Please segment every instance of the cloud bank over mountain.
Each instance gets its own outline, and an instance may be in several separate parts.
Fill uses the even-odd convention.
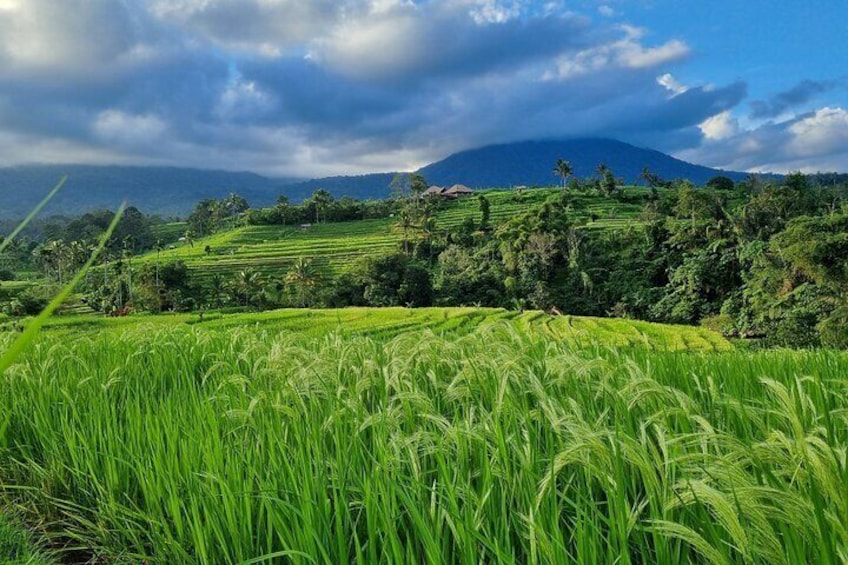
[[[313,176],[415,168],[456,151],[482,145],[528,139],[603,136],[652,147],[710,166],[751,170],[848,169],[846,110],[840,102],[808,107],[823,96],[845,93],[837,80],[800,80],[796,87],[750,103],[750,112],[743,111],[750,87],[744,75],[725,84],[680,80],[678,74],[693,58],[709,56],[692,48],[686,36],[663,37],[628,20],[625,9],[630,2],[533,2],[517,0],[151,0],[0,0],[0,165],[28,162],[150,164],[250,170],[273,175]]]

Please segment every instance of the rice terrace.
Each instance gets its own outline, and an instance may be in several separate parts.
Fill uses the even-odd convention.
[[[511,564],[848,565],[848,90],[844,76],[846,6],[744,2],[468,0],[181,0],[84,1],[0,0],[0,565]]]

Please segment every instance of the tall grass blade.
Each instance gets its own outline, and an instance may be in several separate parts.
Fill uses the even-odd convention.
[[[124,213],[127,203],[123,203],[120,207],[107,230],[102,236],[97,247],[83,266],[74,277],[48,304],[37,317],[31,321],[23,332],[0,357],[0,375],[14,362],[17,357],[34,339],[46,321],[60,305],[64,302],[74,289],[83,279],[88,271],[92,266],[112,235]]]
[[[56,194],[60,190],[67,180],[67,175],[64,175],[54,187],[28,215],[0,244],[0,252],[1,254],[11,242],[30,222],[41,210]]]

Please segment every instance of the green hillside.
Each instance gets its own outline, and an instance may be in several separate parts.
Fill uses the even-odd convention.
[[[139,258],[143,262],[182,260],[200,279],[219,274],[226,277],[248,267],[270,275],[282,275],[298,257],[308,258],[326,273],[332,274],[360,256],[396,250],[401,244],[403,236],[394,217],[353,221],[312,224],[308,227],[275,225],[269,226],[242,226],[192,241],[176,241],[185,230],[187,225],[178,223],[164,224],[155,228],[154,233],[164,241],[175,242],[159,253],[151,252]],[[630,204],[597,196],[575,193],[569,196],[574,218],[585,219],[587,229],[614,228],[629,225],[641,210],[641,204]],[[496,226],[544,203],[547,199],[562,194],[562,189],[543,189],[478,191],[489,200],[491,207],[491,223]],[[479,221],[480,211],[478,199],[472,196],[460,200],[445,202],[435,215],[437,230],[455,228],[468,218]],[[644,188],[631,188],[630,195],[645,195]]]

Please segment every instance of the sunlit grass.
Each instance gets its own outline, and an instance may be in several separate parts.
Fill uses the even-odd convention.
[[[208,278],[215,274],[230,276],[242,269],[251,268],[269,275],[283,275],[299,257],[311,258],[315,266],[329,274],[339,271],[360,257],[398,251],[401,245],[402,234],[392,226],[397,222],[394,217],[314,224],[304,229],[293,225],[245,226],[228,229],[207,237],[173,244],[173,248],[147,253],[139,259],[143,262],[183,260],[197,277]],[[573,220],[577,223],[587,222],[585,229],[621,229],[632,226],[641,210],[640,204],[627,204],[601,196],[570,192]],[[513,190],[494,190],[480,191],[490,202],[490,224],[496,226],[540,205],[550,198],[558,198],[562,189],[526,189],[519,195]],[[444,203],[434,214],[436,230],[455,229],[468,218],[479,223],[481,216],[479,202],[475,196]],[[154,227],[157,236],[171,242],[188,228],[187,224],[174,223]],[[645,189],[630,189],[637,193]]]
[[[226,316],[197,325],[147,323],[80,335],[73,341],[53,330],[3,376],[0,409],[0,476],[8,497],[39,510],[63,535],[115,562],[193,563],[310,562],[583,563],[837,563],[848,558],[846,448],[848,444],[848,354],[832,352],[690,352],[562,339],[560,324],[585,323],[586,332],[630,333],[650,345],[650,327],[604,327],[602,322],[468,309],[430,310],[433,330],[421,325],[417,312],[398,309],[381,314],[385,326],[401,325],[404,314],[415,324],[397,333],[359,333],[356,329],[380,326],[367,309],[332,311],[348,330],[309,331],[310,319],[330,327],[325,311],[282,311],[238,328],[226,324]]]

